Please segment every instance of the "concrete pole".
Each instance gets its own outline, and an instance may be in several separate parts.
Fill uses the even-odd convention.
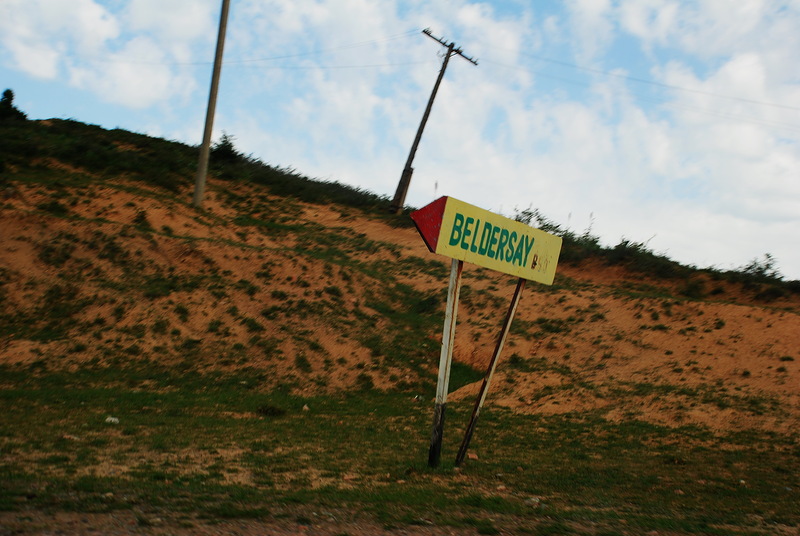
[[[212,132],[223,53],[229,6],[229,0],[223,0],[222,4],[218,36],[208,104],[203,139],[198,163],[193,200],[193,204],[196,208],[201,206],[204,195],[210,150]]]
[[[391,205],[391,209],[394,213],[399,214],[403,208],[413,172],[412,164],[426,124],[432,109],[433,103],[446,70],[449,60],[453,53],[454,43],[449,43],[439,74],[432,91],[410,151]]]

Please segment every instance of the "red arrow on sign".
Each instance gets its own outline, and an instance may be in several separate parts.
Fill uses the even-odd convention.
[[[448,196],[443,196],[438,199],[418,210],[411,213],[410,216],[418,230],[425,243],[431,252],[436,252],[445,209],[448,200]]]

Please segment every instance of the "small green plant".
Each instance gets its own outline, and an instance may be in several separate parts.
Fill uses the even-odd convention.
[[[138,210],[133,220],[134,225],[139,229],[145,231],[152,231],[153,229],[149,221],[148,222],[147,214],[145,210]]]
[[[236,284],[236,288],[243,290],[247,295],[252,297],[258,292],[259,288],[246,279],[240,279]]]
[[[500,531],[496,527],[491,520],[479,520],[475,525],[478,534],[492,536],[500,534]]]
[[[49,265],[56,267],[61,267],[70,259],[75,248],[74,245],[67,243],[52,242],[42,246],[39,250],[38,256],[41,261]]]
[[[328,286],[324,288],[324,292],[335,298],[340,298],[344,295],[343,294],[342,290],[337,286]]]
[[[253,333],[261,332],[265,331],[265,327],[255,319],[250,317],[245,317],[240,321],[246,328],[248,332]]]
[[[123,305],[118,305],[112,310],[112,314],[117,321],[120,321],[124,316],[125,315],[126,309]]]
[[[670,327],[664,324],[655,324],[653,325],[641,325],[639,329],[643,330],[664,331],[669,331]]]
[[[135,338],[140,339],[144,337],[146,333],[147,329],[145,325],[140,323],[138,323],[121,330],[122,331],[129,334]]]
[[[526,368],[525,359],[516,352],[509,356],[507,363],[510,367],[518,369],[522,369]]]
[[[763,259],[755,258],[746,265],[740,269],[740,272],[751,276],[760,280],[780,280],[782,277],[777,267],[777,260],[769,253],[765,253]]]
[[[311,364],[306,356],[302,353],[298,353],[295,357],[295,367],[299,370],[303,372],[308,373],[312,372],[312,368]]]
[[[39,204],[35,207],[42,211],[47,212],[56,216],[63,217],[69,214],[69,209],[57,201],[53,200],[48,202]]]
[[[286,415],[286,410],[280,407],[275,406],[270,404],[265,404],[257,407],[256,413],[262,416],[269,417],[282,417]]]
[[[177,304],[174,308],[175,313],[182,322],[187,322],[189,317],[189,309],[185,306],[181,304]]]
[[[704,281],[697,279],[690,279],[680,291],[682,295],[692,299],[702,299],[706,294]],[[721,287],[716,287],[712,292],[712,294],[718,294],[722,292]]]
[[[289,295],[285,292],[280,290],[273,290],[271,293],[271,297],[276,300],[283,301],[287,299]]]
[[[260,312],[261,315],[270,320],[273,320],[277,318],[279,314],[282,310],[282,308],[278,306],[272,306],[272,307],[265,309]]]
[[[362,372],[357,375],[356,379],[356,383],[359,389],[364,390],[370,390],[374,389],[374,382],[372,378],[367,372]]]
[[[535,323],[544,333],[565,333],[570,331],[567,321],[561,319],[555,318],[539,317]]]

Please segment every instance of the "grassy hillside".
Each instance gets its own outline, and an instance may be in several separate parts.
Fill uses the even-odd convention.
[[[93,525],[109,531],[120,517],[146,532],[262,531],[367,534],[398,528],[415,533],[508,534],[797,534],[800,392],[800,283],[781,281],[768,258],[732,273],[688,268],[628,241],[603,249],[594,236],[572,234],[533,211],[516,216],[565,237],[565,245],[555,286],[528,286],[464,469],[451,464],[515,281],[472,266],[465,269],[442,469],[425,468],[449,260],[428,253],[406,216],[389,216],[387,199],[337,184],[315,181],[241,155],[227,139],[213,151],[207,199],[202,210],[189,206],[197,150],[178,143],[64,120],[32,121],[0,121],[0,396],[6,409],[0,420],[0,525],[35,533],[69,522],[77,534]]]

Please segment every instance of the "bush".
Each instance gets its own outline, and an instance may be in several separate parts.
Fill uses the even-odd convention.
[[[57,201],[53,200],[53,201],[38,204],[36,207],[38,209],[60,217],[66,216],[69,212],[68,208],[63,205]]]
[[[364,372],[360,372],[356,378],[356,383],[359,389],[366,391],[374,389],[374,382],[371,376]]]
[[[312,370],[311,364],[308,359],[303,353],[300,353],[295,356],[295,366],[297,369],[306,373],[310,373]]]
[[[762,260],[756,258],[752,260],[746,265],[739,270],[743,273],[749,275],[759,280],[781,280],[782,276],[776,267],[777,263],[774,257],[769,253],[765,253]]]
[[[210,155],[215,164],[229,164],[238,162],[242,159],[242,155],[236,150],[234,143],[234,137],[223,132],[221,139],[211,148]]]
[[[691,279],[686,282],[685,286],[681,289],[680,293],[684,296],[694,299],[700,299],[704,297],[706,293],[705,290],[705,285],[703,281],[698,279]]]
[[[26,120],[27,118],[26,114],[13,105],[14,95],[13,91],[10,89],[6,89],[3,93],[0,99],[0,121],[17,120]]]
[[[657,255],[644,244],[623,239],[614,248],[603,250],[604,255],[610,265],[622,264],[632,270],[653,275],[662,278],[673,278],[687,273],[688,269],[662,255]]]

